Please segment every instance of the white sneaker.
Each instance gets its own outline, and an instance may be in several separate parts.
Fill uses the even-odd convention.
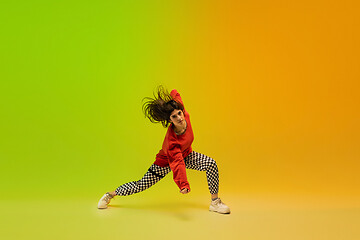
[[[108,191],[107,194],[106,192],[100,200],[99,200],[98,204],[98,208],[100,209],[104,209],[108,207],[107,205],[108,205],[113,197]]]
[[[222,202],[220,198],[216,198],[218,199],[211,201],[211,204],[209,208],[210,211],[216,212],[224,214],[229,214],[230,212],[230,208]]]

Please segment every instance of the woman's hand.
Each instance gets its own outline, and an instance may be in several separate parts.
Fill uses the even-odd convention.
[[[185,194],[189,193],[191,191],[189,189],[185,188],[183,188],[180,192],[180,193]]]

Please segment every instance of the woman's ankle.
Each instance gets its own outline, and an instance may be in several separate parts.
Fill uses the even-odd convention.
[[[211,194],[211,197],[212,201],[216,200],[218,197],[218,193],[214,194]]]
[[[110,192],[108,192],[112,197],[116,196],[116,192],[114,191]]]

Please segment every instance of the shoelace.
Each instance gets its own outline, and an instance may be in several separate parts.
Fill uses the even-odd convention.
[[[110,195],[112,194],[106,193],[106,195],[104,199],[107,203],[108,202],[114,197]]]
[[[220,198],[216,198],[218,199],[212,201],[215,205],[219,205],[217,204],[221,203],[221,199]]]
[[[217,199],[214,201],[215,205],[221,206],[225,205],[221,200],[219,197],[218,199]]]

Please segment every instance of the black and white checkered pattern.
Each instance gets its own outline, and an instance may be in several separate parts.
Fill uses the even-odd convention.
[[[206,171],[207,180],[209,189],[211,194],[215,194],[218,193],[219,187],[219,175],[217,165],[214,159],[211,158],[203,154],[193,151],[184,159],[187,170],[188,169],[192,169],[200,171]]]
[[[219,177],[217,165],[215,160],[203,154],[193,151],[184,159],[185,165],[187,169],[192,169],[200,171],[206,171],[206,173],[209,189],[211,194],[218,193],[219,185]],[[153,163],[144,176],[139,180],[126,183],[118,187],[115,191],[116,195],[125,196],[137,193],[145,190],[149,188],[160,180],[164,177],[171,171],[170,167],[161,167]]]
[[[116,195],[125,196],[137,193],[145,190],[150,187],[156,183],[164,177],[171,171],[170,167],[161,167],[157,165],[153,164],[151,166],[145,174],[140,180],[126,183],[120,186],[115,190],[116,194]]]

